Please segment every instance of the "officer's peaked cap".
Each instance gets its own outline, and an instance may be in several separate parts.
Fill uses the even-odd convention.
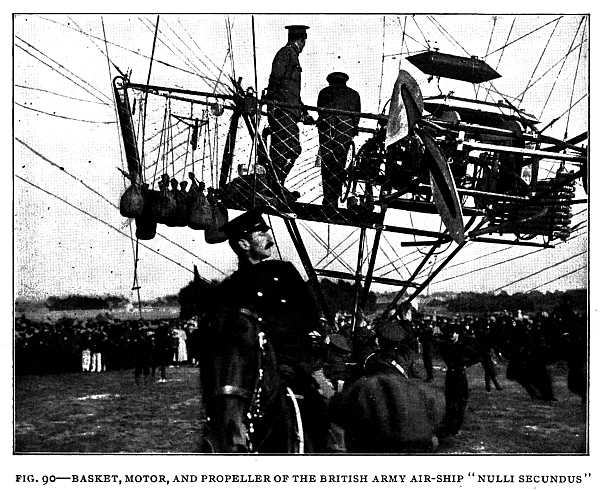
[[[267,232],[270,228],[263,218],[259,210],[253,209],[242,214],[233,219],[221,227],[221,231],[224,232],[228,239],[232,239],[239,238],[247,234],[249,234],[255,231],[260,231]]]
[[[297,38],[306,39],[307,37],[307,29],[309,29],[309,26],[301,25],[289,25],[284,27],[288,30],[288,39],[299,39]]]
[[[377,337],[382,341],[389,343],[398,344],[403,343],[406,339],[408,335],[407,331],[401,326],[394,323],[386,322],[376,327],[376,331]]]
[[[349,76],[345,73],[341,72],[331,72],[326,78],[327,82],[331,84],[336,83],[344,83],[348,81],[349,80]]]

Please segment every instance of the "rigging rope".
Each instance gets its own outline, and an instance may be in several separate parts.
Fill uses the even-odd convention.
[[[96,44],[93,38],[90,38],[90,40],[95,47],[101,52],[103,56],[105,55],[110,66],[111,64],[124,79],[126,75],[110,58],[108,54],[108,46],[106,38],[106,34],[103,19],[103,17],[101,17],[102,28],[103,32],[103,36],[105,44],[105,52]],[[67,18],[77,27],[82,30],[80,26],[77,23],[71,16]],[[109,74],[111,77],[111,83],[112,81],[112,76],[109,67]]]
[[[176,37],[190,53],[192,53],[195,58],[206,68],[206,72],[202,72],[202,70],[197,67],[196,68],[198,72],[203,73],[203,75],[209,75],[215,77],[211,70],[198,55],[195,50],[190,47],[179,35],[176,30],[171,27],[167,22],[163,20],[163,24],[167,26]],[[226,84],[224,88],[229,88]]]
[[[568,138],[568,131],[571,113],[573,97],[575,89],[576,81],[581,59],[581,55],[583,46],[583,40],[585,36],[586,27],[587,25],[587,21],[583,26],[581,40],[575,72],[570,96],[569,106],[567,119],[565,129],[563,140]]]
[[[49,90],[40,88],[23,85],[15,84],[14,87],[21,88],[34,91],[38,91],[46,93],[68,99],[76,101],[89,103],[94,104],[98,104],[108,106],[110,106],[110,104],[106,102],[100,101],[95,101],[73,97]]]
[[[87,216],[96,220],[129,239],[130,238],[126,233],[102,219],[71,203],[65,199],[43,188],[24,178],[19,175],[14,175],[19,179],[39,190],[68,205]],[[189,272],[193,273],[194,271],[166,255],[142,243],[141,245],[158,255],[170,261]]]
[[[528,90],[530,89],[547,75],[562,61],[564,64],[564,60],[574,51],[581,45],[579,43],[572,48],[563,56],[549,68],[539,77],[532,83],[531,83],[527,89]],[[522,98],[526,91],[523,91],[517,95],[516,99]]]
[[[202,79],[206,82],[214,82],[214,79],[199,74],[158,59],[153,60],[157,63],[176,70],[192,75],[196,76]],[[38,15],[37,17],[50,22],[60,25],[64,27],[75,31],[81,34],[95,39],[102,40],[102,38],[98,37],[57,21]],[[131,53],[144,58],[149,59],[150,57],[132,49],[123,46],[113,42],[109,42],[109,44],[116,47],[127,51]],[[222,84],[227,88],[229,89],[226,84]]]
[[[153,32],[155,28],[160,35],[158,39],[159,42],[164,46],[177,58],[185,64],[191,69],[195,71],[199,75],[201,75],[201,72],[197,66],[177,47],[172,48],[163,38],[167,37],[165,33],[154,24],[151,20],[138,17],[138,18],[147,29],[151,32]],[[171,43],[172,41],[170,38],[169,40]],[[173,50],[176,49],[177,53]]]
[[[15,105],[28,110],[47,115],[52,117],[56,117],[62,119],[75,121],[80,122],[96,124],[116,124],[116,121],[100,121],[88,120],[70,117],[54,113],[52,113],[37,109],[15,102]]]
[[[161,137],[159,142],[158,151],[155,164],[154,165],[154,171],[152,183],[152,188],[154,188],[156,182],[158,166],[160,159],[161,155],[160,150],[164,145],[165,134],[165,130],[167,122],[167,108],[165,103],[165,107],[163,119],[163,129],[161,132]]]
[[[180,21],[178,20],[179,25],[181,26],[183,30],[194,44],[199,52],[215,67],[218,72],[220,69],[212,59],[206,55],[202,49],[188,32]],[[234,93],[233,88],[223,82],[219,83],[224,86],[230,93]],[[208,69],[210,68],[207,65],[203,63]],[[215,82],[214,78],[212,81]]]
[[[319,267],[319,266],[323,261],[329,257],[329,254],[335,251],[344,243],[352,237],[352,236],[356,231],[356,229],[349,231],[348,235],[339,241],[333,248],[329,247],[329,252],[326,253],[315,265],[315,267]]]
[[[524,293],[528,293],[535,290],[552,283],[567,276],[569,276],[580,271],[584,269],[586,269],[586,265],[581,267],[577,269],[564,274],[551,280],[536,286],[535,287],[524,292]]]
[[[77,181],[112,207],[118,210],[119,206],[115,204],[104,195],[76,176],[67,171],[64,167],[54,162],[17,137],[15,137],[15,140],[24,146],[43,161],[59,169],[73,179]],[[162,234],[157,233],[157,235],[172,244],[194,257],[221,274],[225,274],[224,272],[209,262],[196,255],[195,253],[189,250],[178,243],[173,241]]]
[[[385,44],[386,22],[386,18],[384,14],[383,18],[383,22],[382,45],[382,50],[381,69],[380,80],[379,84],[378,97],[378,103],[377,107],[379,112],[381,110],[381,106],[382,86],[384,73],[385,51]]]
[[[338,254],[331,250],[325,240],[311,228],[303,223],[301,225],[319,244],[327,250],[329,249],[329,251],[326,255],[321,261],[330,256],[330,255],[349,271],[353,272],[352,268],[341,256],[342,253]]]
[[[562,64],[551,88],[547,98],[541,111],[539,117],[541,118],[544,111],[548,103],[553,92],[559,77],[566,63],[567,57],[565,56]],[[575,42],[578,33],[585,18],[586,17],[582,17],[575,34],[572,39],[571,44],[568,50],[569,53]]]
[[[512,20],[511,26],[507,35],[505,45],[499,49],[501,50],[499,58],[496,64],[495,70],[498,71],[501,61],[505,52],[505,48],[509,45],[508,40],[509,40],[513,30],[516,19],[516,15]],[[490,94],[490,91],[488,87],[484,101],[487,101]],[[491,88],[492,84],[490,81],[490,86]],[[500,50],[496,50],[495,52],[499,51]]]
[[[527,256],[539,253],[544,251],[544,249],[539,249],[532,251],[516,256],[511,257],[493,264],[484,266],[470,271],[436,281],[434,284],[436,284],[444,282],[461,277],[487,269],[507,263]],[[580,234],[575,236],[571,237],[560,245],[567,243],[574,239],[586,234]]]
[[[546,129],[552,126],[559,120],[563,117],[574,107],[587,97],[588,97],[588,94],[585,94],[574,103],[566,110],[558,116],[556,117],[542,129],[539,133],[543,133]]]
[[[421,34],[427,46],[427,49],[431,51],[431,47],[429,41],[426,37],[421,28],[417,22],[415,18],[415,14],[414,14],[411,16],[414,23]]]
[[[558,22],[563,16],[560,16],[548,22],[521,36],[510,42],[508,42],[504,45],[498,48],[487,55],[486,56],[490,56],[501,50],[503,50],[507,47],[524,38],[530,35],[548,25],[554,22]]]
[[[569,261],[577,257],[587,253],[587,251],[584,251],[573,255],[535,272],[513,281],[493,290],[493,292],[499,291],[507,287],[520,282],[524,280],[537,275],[547,270]]]
[[[145,132],[147,111],[148,91],[146,91],[144,97],[143,117],[142,124],[142,129],[141,160],[141,164],[143,168],[145,161],[144,147],[145,137]],[[156,44],[157,37],[158,33],[158,28],[160,16],[158,14],[156,24],[156,31],[155,29],[149,67],[146,86],[149,86]]]
[[[63,70],[74,77],[82,82],[101,95],[107,101],[112,102],[112,99],[105,94],[97,88],[73,72],[57,61],[17,35],[15,35],[15,38],[55,64]],[[38,60],[64,76],[66,76],[59,71],[44,62],[23,48],[17,45],[20,48]],[[95,97],[99,100],[102,100],[97,96],[90,92],[81,85],[77,84],[79,86]],[[65,77],[72,81],[74,81],[68,77]]]
[[[492,16],[493,22],[492,28],[490,34],[490,35],[486,49],[486,52],[483,58],[484,59],[488,56],[491,43],[495,29],[498,17],[496,16]],[[478,93],[481,86],[482,85],[478,85],[476,90],[475,93],[475,97],[477,100]]]
[[[132,255],[134,271],[133,270],[132,290],[136,291],[138,303],[138,311],[140,318],[142,318],[141,299],[140,287],[138,279],[139,246],[139,239],[136,237],[134,242],[133,231],[131,220],[128,220],[129,236],[132,249]],[[109,84],[112,83],[113,78],[111,68],[111,63],[108,50],[108,47],[103,17],[101,17],[102,30],[105,43],[107,65],[109,78]],[[118,111],[114,92],[112,92],[113,98],[113,104],[115,116],[115,121],[119,121]],[[123,150],[119,142],[120,159],[122,167],[126,168]],[[123,189],[127,187],[126,179],[124,175],[122,175]],[[118,139],[120,140],[119,129],[117,128]]]
[[[455,43],[467,56],[471,56],[471,54],[452,36],[441,24],[438,20],[433,17],[432,15],[426,16],[434,26],[448,39]]]
[[[535,67],[534,68],[525,88],[521,94],[522,95],[519,101],[519,106],[522,102],[525,94],[529,88],[532,80],[542,60],[552,38],[559,24],[560,20],[555,23],[555,24],[553,29],[549,36],[547,41],[541,54]]]
[[[99,97],[91,91],[85,87],[74,80],[70,77],[54,67],[39,58],[24,48],[16,44],[14,45],[23,51],[28,54],[39,62],[48,67],[82,89],[100,102],[107,104],[105,105],[110,105],[110,102],[104,101]],[[108,97],[107,99],[109,101],[111,100]]]
[[[231,21],[229,15],[226,18],[227,37],[228,41],[228,45],[230,56],[231,72],[233,80],[237,80],[235,69],[235,65],[233,53],[232,30],[232,26]],[[255,81],[255,85],[258,94],[258,87]],[[256,75],[256,67],[255,69],[255,77]],[[254,29],[254,22],[253,24],[253,31]],[[254,19],[254,16],[251,18]],[[254,50],[255,52],[255,47]]]

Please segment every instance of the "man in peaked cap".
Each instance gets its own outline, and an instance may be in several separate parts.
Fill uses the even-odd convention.
[[[270,178],[272,185],[276,191],[281,190],[287,176],[301,152],[298,124],[301,120],[304,124],[314,124],[314,121],[304,108],[300,97],[302,69],[299,60],[299,55],[305,46],[308,26],[298,25],[290,25],[285,27],[288,31],[288,43],[276,53],[273,62],[267,90],[267,97],[276,103],[268,105],[268,119],[271,132],[270,150],[269,154],[273,167]],[[284,197],[289,197],[288,193],[284,193]]]
[[[233,219],[222,228],[228,238],[230,246],[239,258],[238,270],[219,285],[216,298],[226,302],[234,302],[236,307],[248,309],[255,314],[276,354],[279,371],[285,382],[295,392],[304,395],[304,407],[307,417],[307,431],[325,438],[327,430],[324,402],[318,392],[318,386],[311,376],[313,369],[313,360],[311,332],[321,330],[319,310],[312,293],[292,263],[279,260],[270,260],[274,243],[269,227],[258,209],[252,209]],[[318,442],[317,446],[324,446],[324,442]]]
[[[384,373],[390,373],[408,378],[412,377],[410,367],[413,362],[413,347],[415,339],[412,330],[398,322],[394,313],[386,318],[380,319],[376,322],[375,330],[377,339],[378,349],[366,358],[363,364],[366,374]]]
[[[321,171],[323,187],[323,207],[337,208],[338,200],[341,194],[344,177],[344,170],[347,154],[353,139],[358,133],[359,117],[327,112],[320,112],[317,124],[319,132],[319,153],[321,160]],[[329,86],[322,89],[318,97],[317,105],[323,108],[357,112],[361,111],[360,94],[346,85],[349,78],[347,74],[340,72],[332,72],[327,77]]]

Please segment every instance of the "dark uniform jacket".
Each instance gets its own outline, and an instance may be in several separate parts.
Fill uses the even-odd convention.
[[[294,266],[290,262],[270,260],[253,265],[244,265],[220,285],[221,300],[252,311],[261,319],[268,341],[273,345],[279,364],[311,363],[311,341],[308,333],[320,329],[319,313],[316,303],[308,287]]]
[[[317,104],[320,107],[350,111],[361,112],[361,106],[360,95],[356,91],[342,83],[335,83],[322,89],[319,94]],[[344,123],[342,128],[351,128],[349,135],[356,136],[359,121],[359,117],[346,116],[329,113],[321,113],[319,120],[319,129],[323,131],[330,125],[340,126],[340,123]]]
[[[299,60],[299,53],[298,49],[294,43],[289,43],[277,52],[273,60],[271,73],[268,86],[268,98],[287,104],[300,105],[302,104],[300,96],[301,84],[301,74],[302,70]],[[282,108],[299,120],[302,112],[300,108]]]

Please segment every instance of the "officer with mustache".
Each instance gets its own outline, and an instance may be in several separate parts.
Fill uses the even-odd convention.
[[[255,312],[267,327],[266,332],[275,350],[280,365],[289,365],[295,372],[300,366],[310,373],[311,357],[311,340],[310,333],[321,330],[318,306],[310,290],[293,264],[289,262],[271,259],[274,243],[269,227],[257,209],[248,211],[232,220],[222,228],[228,238],[230,246],[239,258],[238,270],[222,283],[223,297]]]
[[[229,245],[239,258],[238,270],[220,284],[218,296],[221,300],[234,303],[255,313],[258,322],[262,324],[268,340],[276,354],[279,372],[287,386],[295,392],[303,395],[303,418],[309,432],[316,436],[316,447],[322,447],[324,443],[317,440],[326,436],[327,428],[325,401],[319,393],[318,386],[311,373],[315,370],[311,335],[321,330],[319,309],[310,289],[292,263],[285,261],[271,259],[274,243],[269,227],[258,210],[254,209],[246,212],[227,223],[222,229],[229,241]]]

